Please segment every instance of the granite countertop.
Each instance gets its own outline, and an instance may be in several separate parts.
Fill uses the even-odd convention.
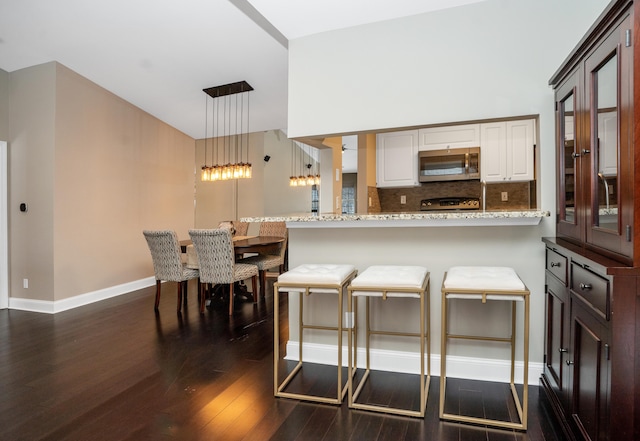
[[[244,222],[252,222],[285,221],[290,228],[358,227],[427,226],[489,226],[512,225],[537,225],[543,217],[551,216],[549,211],[533,210],[511,211],[474,211],[450,211],[379,213],[373,214],[336,214],[330,213],[313,215],[309,213],[261,217],[247,217],[239,219]]]

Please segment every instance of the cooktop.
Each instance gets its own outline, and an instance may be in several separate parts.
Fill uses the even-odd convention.
[[[420,208],[421,211],[431,211],[454,210],[478,210],[480,207],[480,200],[476,197],[445,197],[439,198],[425,199],[421,201]]]

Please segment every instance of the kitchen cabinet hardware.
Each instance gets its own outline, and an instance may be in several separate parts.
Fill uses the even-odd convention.
[[[568,349],[564,348],[558,348],[558,351],[561,353],[567,353],[568,351]]]
[[[574,365],[574,361],[568,360],[566,360],[566,365],[569,366]]]
[[[589,290],[593,287],[592,286],[591,284],[580,283],[579,285],[580,289],[584,291],[585,290]]]
[[[550,265],[552,267],[560,267],[561,265],[561,263],[559,262],[551,262]]]

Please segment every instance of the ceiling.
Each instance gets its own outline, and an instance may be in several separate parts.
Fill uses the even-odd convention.
[[[482,0],[148,0],[112,0],[103,2],[76,0],[0,0],[0,68],[8,72],[52,61],[57,61],[129,102],[196,139],[204,137],[205,96],[201,89],[245,80],[255,88],[250,95],[250,131],[287,129],[287,40],[316,33],[477,2]]]

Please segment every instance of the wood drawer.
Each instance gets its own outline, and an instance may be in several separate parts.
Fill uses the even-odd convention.
[[[546,269],[556,277],[567,287],[567,276],[568,262],[566,257],[553,250],[554,249],[546,248]]]
[[[608,280],[596,274],[576,263],[572,263],[571,274],[571,284],[570,286],[572,293],[582,300],[598,314],[607,320],[610,320],[610,289]]]

